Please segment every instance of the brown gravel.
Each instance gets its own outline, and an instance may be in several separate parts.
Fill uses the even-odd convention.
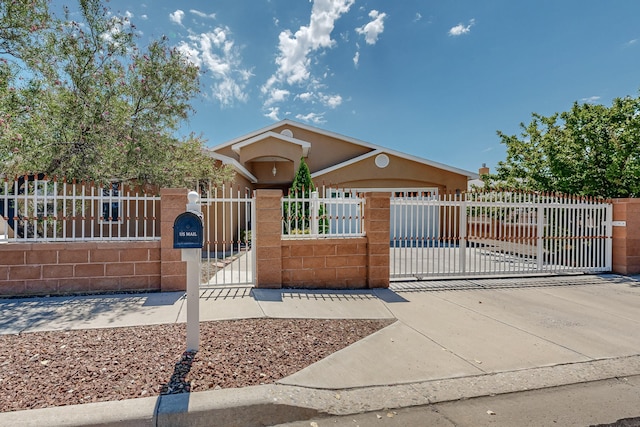
[[[184,352],[186,336],[186,324],[160,325],[106,329],[26,333],[0,336],[0,412],[103,401],[118,400],[189,391],[200,391],[219,388],[232,388],[271,383],[292,374],[390,324],[390,320],[250,319],[229,321],[201,322],[201,350],[195,355]]]

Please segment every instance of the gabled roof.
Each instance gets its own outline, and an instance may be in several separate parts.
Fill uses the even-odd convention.
[[[398,151],[326,130],[288,119],[285,119],[231,140],[227,142],[211,148],[211,150],[218,150],[230,146],[241,143],[247,140],[251,140],[260,135],[267,133],[274,135],[279,135],[283,140],[290,139],[295,139],[273,132],[276,128],[287,125],[298,128],[368,148],[374,151],[382,152],[430,166],[465,176],[469,179],[476,179],[479,177],[477,173],[465,170]],[[322,171],[315,172],[312,176],[331,171],[348,165],[374,154],[371,152],[364,155],[333,166]]]
[[[227,156],[215,152],[210,149],[206,149],[205,153],[216,160],[220,160],[224,164],[228,164],[233,166],[237,171],[248,179],[252,183],[257,183],[258,179],[236,160]]]
[[[303,155],[306,157],[311,146],[309,142],[298,139],[291,137],[279,133],[268,131],[263,133],[259,134],[241,142],[236,143],[231,146],[232,150],[238,154],[240,153],[241,148],[258,142],[264,140],[268,138],[274,138],[297,145],[301,146],[303,151]]]

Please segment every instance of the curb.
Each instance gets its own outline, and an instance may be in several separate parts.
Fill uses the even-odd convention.
[[[383,385],[345,390],[312,389],[291,385],[274,384],[134,399],[0,413],[0,425],[69,427],[90,426],[112,427],[147,426],[151,427],[174,426],[210,426],[237,427],[267,426],[331,415],[346,415],[381,410],[396,409],[471,398],[504,394],[640,375],[640,355],[629,356],[465,377],[441,379],[409,384]]]

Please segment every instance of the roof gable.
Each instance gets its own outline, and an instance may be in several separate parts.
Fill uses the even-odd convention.
[[[232,149],[235,153],[240,154],[241,149],[255,143],[263,141],[269,138],[274,138],[286,142],[293,144],[298,145],[302,148],[303,154],[306,158],[311,147],[311,143],[291,137],[280,133],[276,133],[272,131],[268,131],[252,137],[241,142],[236,143],[231,146]]]

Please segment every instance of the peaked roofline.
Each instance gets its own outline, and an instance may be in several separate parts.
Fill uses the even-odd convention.
[[[273,130],[284,125],[288,125],[333,138],[341,140],[375,150],[379,150],[392,155],[421,163],[444,170],[466,176],[469,179],[477,179],[479,175],[473,172],[423,158],[364,141],[320,128],[289,119],[284,119],[269,125],[211,148],[213,151],[233,145],[266,132],[273,132]]]
[[[252,137],[241,142],[236,143],[231,146],[232,150],[238,154],[243,147],[247,146],[270,137],[294,144],[298,145],[302,148],[304,157],[308,156],[308,152],[311,147],[311,143],[292,137],[284,135],[271,131],[267,131]]]
[[[232,158],[213,151],[207,147],[206,151],[207,155],[217,160],[219,160],[224,164],[229,164],[252,183],[257,183],[258,179],[236,160]]]

